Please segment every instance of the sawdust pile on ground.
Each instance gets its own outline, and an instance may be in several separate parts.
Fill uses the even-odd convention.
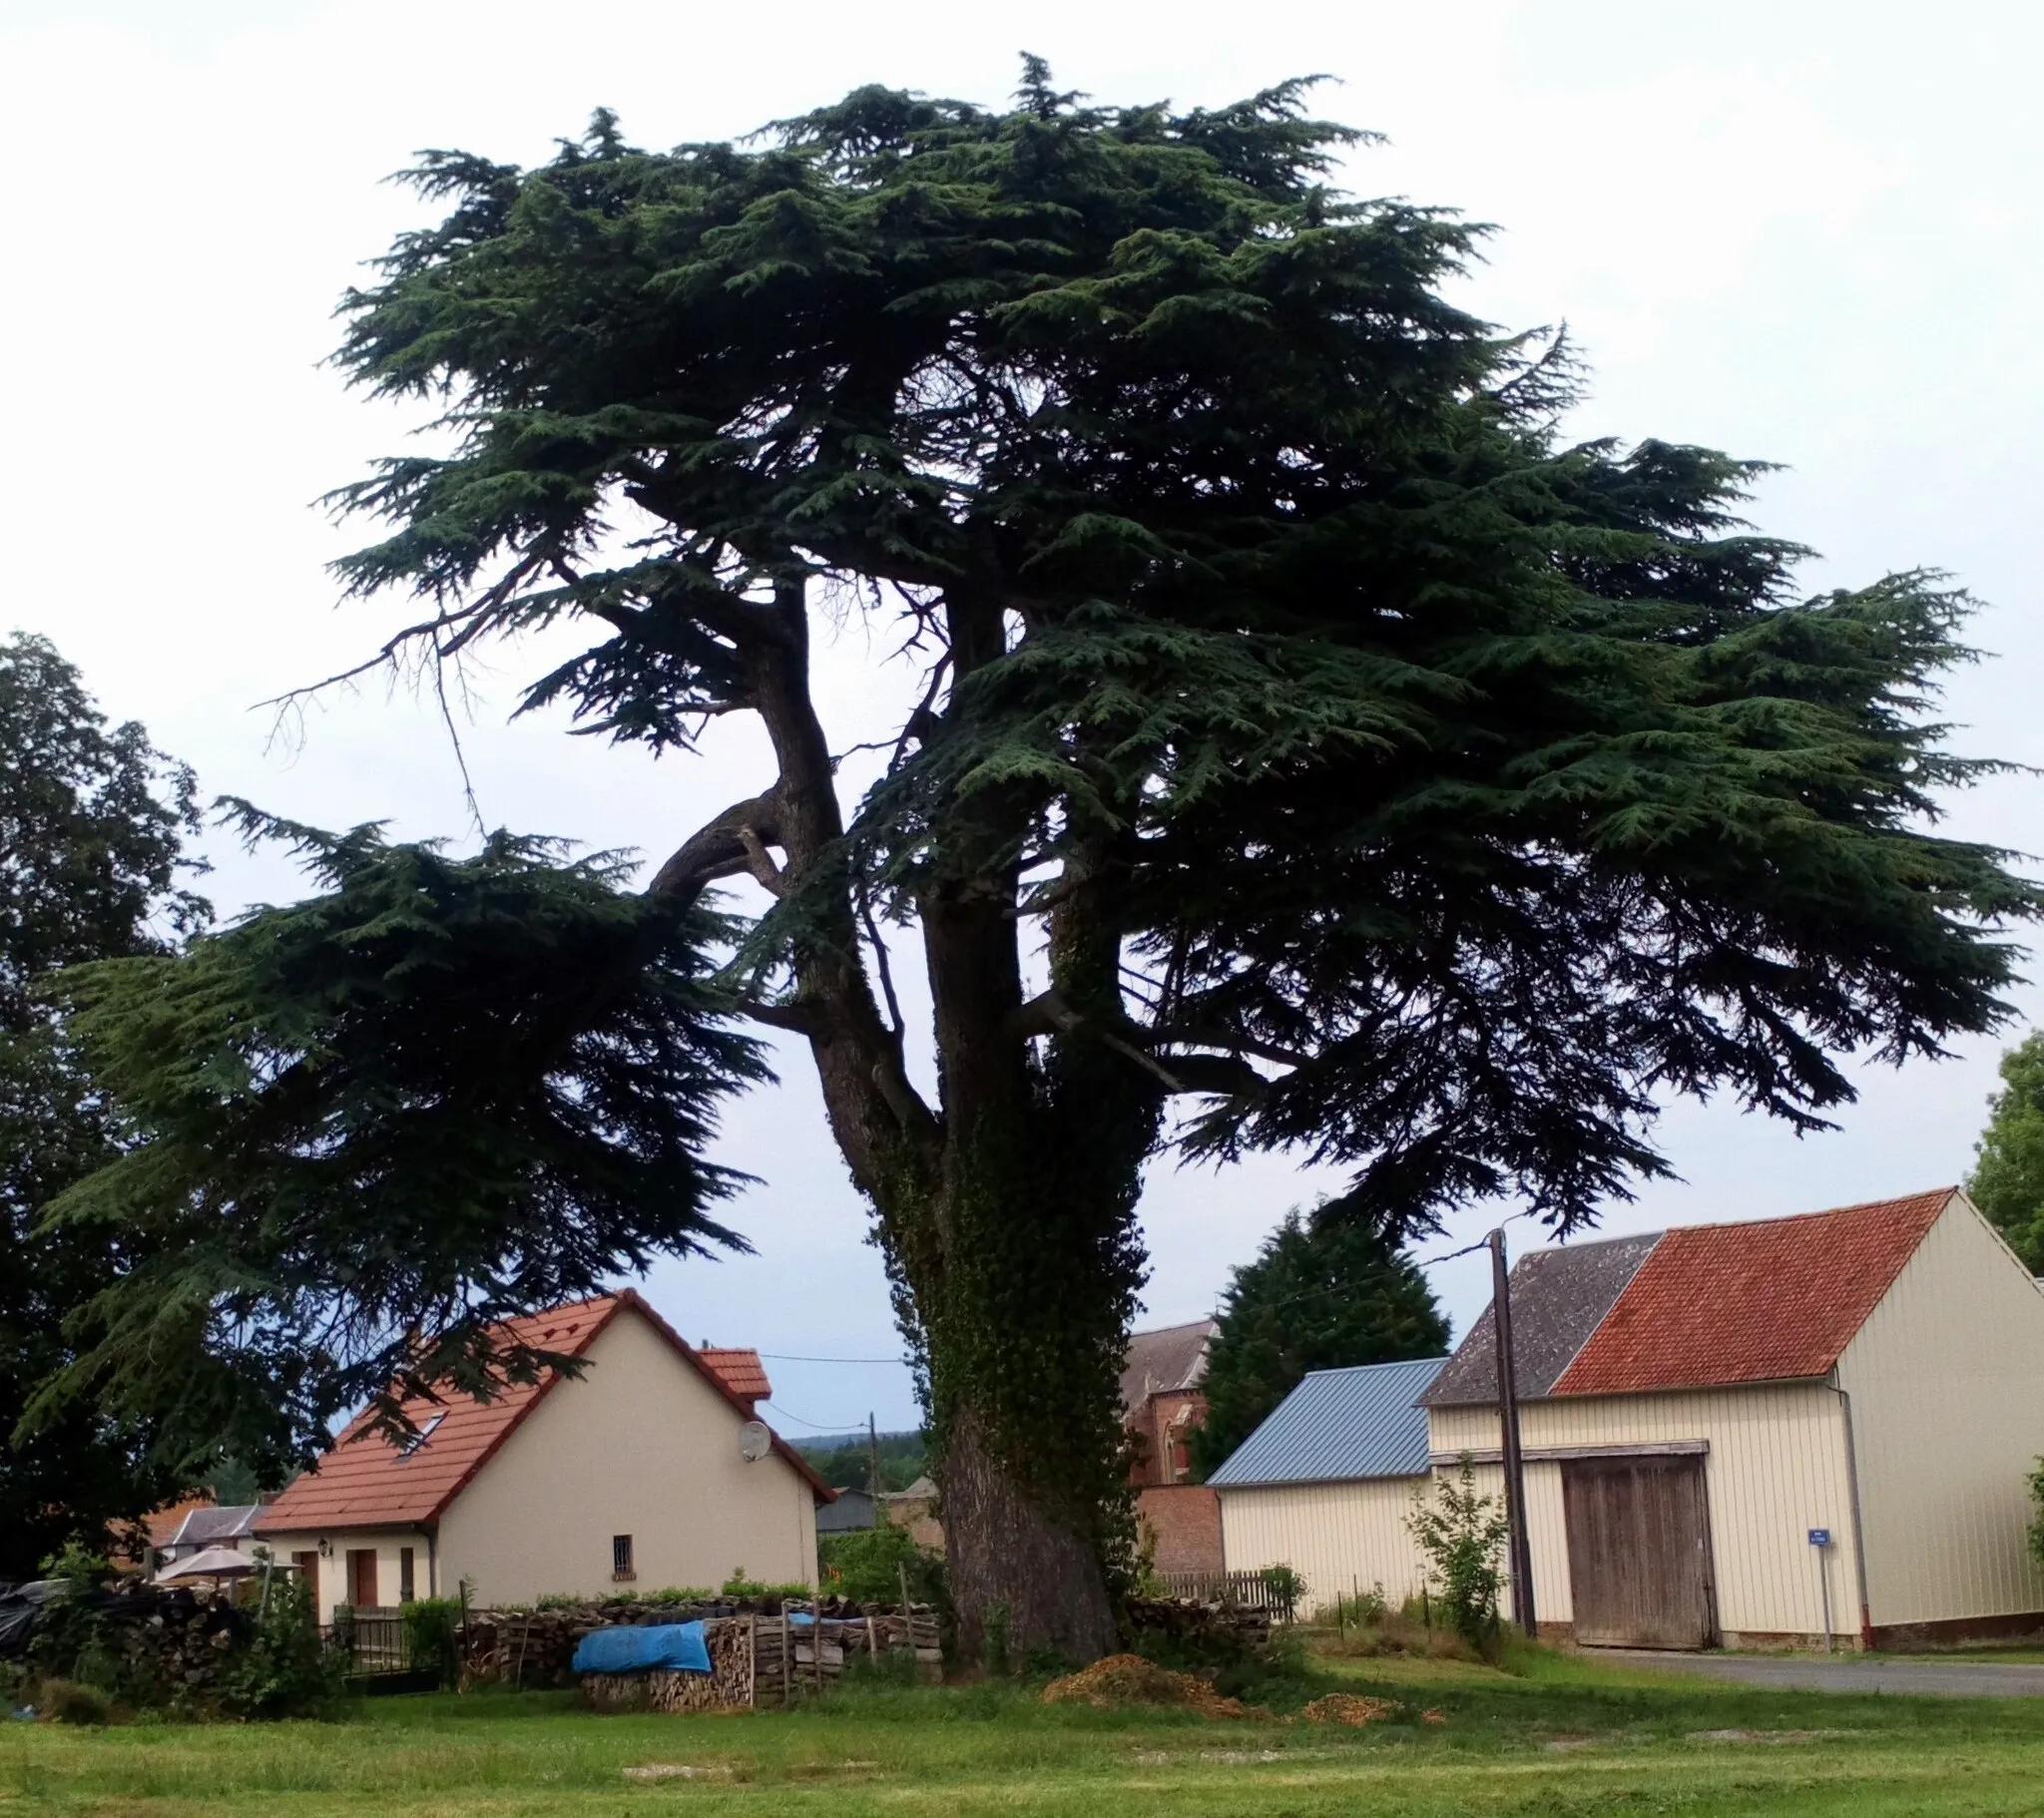
[[[1303,1721],[1317,1723],[1333,1723],[1356,1726],[1385,1721],[1402,1714],[1403,1706],[1392,1700],[1342,1692],[1325,1695],[1305,1705],[1298,1714]]]
[[[1111,1655],[1084,1669],[1051,1682],[1041,1694],[1045,1703],[1078,1702],[1104,1710],[1137,1706],[1169,1706],[1187,1708],[1207,1716],[1233,1718],[1254,1714],[1240,1699],[1220,1696],[1210,1685],[1191,1674],[1172,1671],[1134,1654]]]

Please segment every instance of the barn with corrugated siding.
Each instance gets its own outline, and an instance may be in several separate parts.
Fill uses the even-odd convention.
[[[1361,1591],[1379,1590],[1395,1602],[1419,1593],[1424,1567],[1407,1526],[1414,1502],[1429,1483],[1429,1421],[1417,1401],[1447,1360],[1435,1358],[1311,1372],[1210,1479],[1220,1499],[1224,1562],[1230,1572],[1288,1566],[1302,1578],[1301,1607],[1309,1611]]]
[[[1510,1281],[1536,1614],[1541,1627],[1593,1644],[1695,1647],[1812,1640],[1829,1630],[1846,1644],[1883,1645],[2044,1627],[2044,1581],[2027,1547],[2028,1476],[2044,1451],[2044,1292],[1960,1190],[1952,1188],[1796,1217],[1696,1227],[1533,1252],[1518,1261]],[[1495,1340],[1488,1310],[1422,1395],[1435,1470],[1471,1455],[1487,1487],[1501,1490]]]

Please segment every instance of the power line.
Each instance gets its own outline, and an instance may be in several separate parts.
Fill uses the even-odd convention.
[[[781,1418],[819,1433],[832,1434],[850,1434],[859,1423],[851,1421],[842,1421],[831,1423],[818,1423],[800,1417],[770,1401],[764,1401],[761,1405],[770,1409]]]
[[[912,1360],[904,1356],[884,1357],[854,1357],[772,1353],[760,1351],[758,1355],[764,1360],[777,1362],[789,1361],[816,1364],[910,1367]],[[1458,1249],[1432,1256],[1411,1258],[1414,1267],[1427,1268],[1473,1254],[1487,1247],[1488,1235]],[[1339,1284],[1304,1289],[1272,1306],[1283,1306],[1312,1296],[1348,1291]],[[821,1426],[788,1414],[787,1418],[820,1431],[835,1431],[834,1427]],[[1500,1223],[1507,1223],[1531,1214],[1521,1210],[1507,1215]]]

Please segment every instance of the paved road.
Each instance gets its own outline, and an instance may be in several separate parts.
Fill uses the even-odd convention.
[[[2044,1664],[1999,1663],[1969,1660],[1870,1659],[1847,1655],[1825,1658],[1731,1654],[1704,1654],[1598,1649],[1594,1657],[1623,1659],[1628,1663],[1714,1677],[1757,1686],[1843,1692],[2002,1697],[2044,1695]]]

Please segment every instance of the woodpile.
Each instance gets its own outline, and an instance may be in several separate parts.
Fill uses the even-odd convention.
[[[594,1708],[680,1710],[785,1705],[839,1680],[848,1657],[910,1654],[918,1677],[939,1678],[942,1658],[938,1616],[932,1607],[917,1604],[908,1612],[826,1598],[811,1606],[787,1605],[739,1613],[691,1606],[649,1605],[629,1613],[615,1605],[587,1605],[518,1611],[469,1611],[463,1673],[467,1682],[493,1681],[524,1689],[573,1683],[572,1658],[579,1639],[596,1628],[626,1624],[703,1620],[713,1666],[712,1674],[582,1675],[585,1694]]]
[[[940,1678],[942,1661],[939,1622],[934,1608],[912,1605],[908,1612],[880,1611],[852,1616],[824,1616],[809,1622],[793,1621],[787,1611],[776,1618],[759,1617],[756,1629],[756,1704],[790,1703],[794,1696],[826,1687],[841,1677],[848,1657],[911,1654],[918,1678]]]
[[[1147,1635],[1165,1636],[1190,1648],[1211,1652],[1214,1648],[1260,1651],[1269,1646],[1272,1624],[1271,1612],[1231,1603],[1187,1598],[1131,1597],[1126,1604],[1126,1620],[1130,1640]]]
[[[764,1618],[739,1616],[705,1620],[705,1638],[713,1669],[709,1674],[666,1669],[624,1674],[587,1673],[580,1678],[584,1699],[591,1709],[610,1711],[650,1711],[668,1713],[744,1708],[753,1704],[755,1627]]]
[[[108,1641],[125,1679],[161,1687],[168,1696],[204,1696],[213,1691],[250,1631],[249,1617],[225,1596],[211,1597],[187,1592],[135,1597],[133,1611],[123,1610],[109,1627]]]

